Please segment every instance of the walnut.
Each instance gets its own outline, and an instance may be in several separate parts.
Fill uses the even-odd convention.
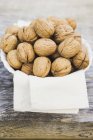
[[[46,38],[50,38],[54,33],[54,27],[53,23],[45,19],[41,18],[40,18],[36,20],[34,28],[37,34],[41,37]]]
[[[64,76],[70,73],[72,69],[71,64],[71,63],[68,59],[60,57],[56,59],[55,59],[52,64],[51,69],[52,74],[55,76]]]
[[[56,52],[55,53],[51,55],[52,60],[54,60],[59,57],[60,57],[60,55],[56,49]]]
[[[37,40],[34,45],[34,50],[37,55],[42,56],[48,56],[52,54],[56,51],[57,47],[55,42],[53,40],[46,38],[42,38],[38,40]]]
[[[73,33],[73,31],[72,27],[66,24],[64,25],[60,25],[56,27],[54,37],[56,42],[59,43],[63,41],[66,37],[72,33]]]
[[[18,33],[19,30],[21,28],[17,26],[18,25],[15,25],[8,27],[5,32],[7,34],[8,33],[14,35],[16,35],[17,37]]]
[[[16,36],[14,35],[9,34],[5,34],[2,39],[2,48],[5,53],[7,53],[11,50],[15,49],[17,46],[18,41]]]
[[[36,19],[34,19],[30,24],[31,27],[34,28],[36,21]]]
[[[21,70],[23,72],[29,75],[33,75],[33,63],[25,63],[27,64],[23,64]]]
[[[87,49],[83,46],[81,51],[74,57],[73,58],[72,62],[74,66],[78,69],[85,69],[89,64],[89,59]]]
[[[66,19],[69,25],[75,30],[77,26],[77,24],[75,20],[70,18],[68,18]]]
[[[3,49],[3,37],[0,37],[0,49]]]
[[[66,58],[70,58],[75,56],[80,50],[81,48],[81,44],[76,40],[72,37],[66,39],[61,43],[59,44],[58,51],[60,55]]]
[[[82,43],[82,39],[80,33],[76,32],[75,32],[71,33],[71,34],[67,36],[67,38],[72,37],[76,40],[80,42],[81,43]]]
[[[32,45],[28,43],[24,42],[25,43],[20,43],[17,48],[17,55],[19,60],[24,63],[28,63],[33,61],[35,57],[35,55]]]
[[[42,77],[46,77],[49,73],[51,65],[51,61],[46,57],[37,57],[34,61],[33,68],[33,72],[35,76]]]
[[[38,37],[37,36],[35,32],[33,27],[30,25],[25,27],[20,28],[19,32],[18,33],[18,37],[21,42],[27,41],[28,42],[35,42],[33,41],[37,40]]]
[[[64,25],[64,24],[68,24],[68,22],[64,19],[63,19],[56,17],[50,16],[52,17],[48,17],[47,20],[53,22],[53,23],[55,27],[61,24]]]
[[[17,54],[17,50],[10,50],[12,51],[8,52],[7,56],[7,60],[10,66],[14,68],[15,69],[20,69],[22,65],[22,64],[18,59]]]

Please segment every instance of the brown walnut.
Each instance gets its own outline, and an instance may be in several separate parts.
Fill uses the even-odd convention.
[[[19,32],[18,33],[18,37],[21,42],[27,41],[28,42],[35,42],[33,41],[37,40],[38,37],[35,32],[33,27],[31,25],[24,27],[20,28]]]
[[[20,69],[22,65],[22,64],[19,60],[17,56],[17,51],[15,50],[10,50],[12,51],[8,52],[7,56],[7,60],[10,66],[14,68],[15,69]]]
[[[81,48],[81,44],[76,40],[72,37],[66,39],[61,43],[59,44],[58,51],[61,56],[66,58],[70,58],[75,56],[80,50]]]
[[[52,74],[55,76],[63,76],[69,74],[71,71],[72,70],[71,63],[69,60],[65,58],[60,57],[56,59],[55,59],[52,64],[51,69]]]
[[[55,42],[53,40],[46,38],[42,38],[38,40],[37,40],[34,45],[34,50],[37,55],[42,56],[48,56],[52,54],[56,51],[57,47]]]
[[[5,34],[2,39],[2,48],[5,53],[7,53],[12,50],[16,48],[17,46],[18,41],[16,36],[14,35],[9,34]]]
[[[63,19],[56,17],[50,16],[52,17],[48,17],[47,20],[53,22],[53,23],[55,27],[61,24],[64,25],[64,24],[68,24],[68,22],[64,19]]]
[[[34,61],[33,68],[33,72],[35,76],[42,77],[46,77],[49,73],[51,65],[51,61],[46,57],[37,57]]]
[[[85,69],[89,64],[89,59],[87,50],[83,45],[82,49],[72,60],[73,65],[78,69]]]
[[[27,64],[23,64],[21,70],[23,72],[29,75],[33,75],[33,63],[25,63]]]
[[[45,19],[41,18],[40,18],[36,20],[34,27],[35,30],[38,35],[39,36],[43,38],[50,38],[54,33],[54,27],[53,23]]]
[[[75,20],[70,18],[68,18],[66,19],[69,25],[75,30],[77,26],[77,24]]]
[[[5,32],[7,34],[8,33],[9,34],[16,35],[17,37],[18,33],[19,30],[21,28],[17,26],[18,25],[15,25],[8,27]]]
[[[25,43],[20,43],[17,48],[17,55],[19,60],[24,63],[28,63],[33,61],[35,57],[35,55],[32,45],[28,43],[24,42]]]
[[[60,25],[56,27],[54,37],[56,42],[59,43],[63,41],[65,38],[66,40],[66,37],[72,33],[73,33],[73,31],[72,27],[66,24],[64,25]]]

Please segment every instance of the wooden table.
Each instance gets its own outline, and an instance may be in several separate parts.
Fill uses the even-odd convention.
[[[14,112],[13,109],[13,78],[11,74],[5,69],[1,61],[0,64],[0,138],[47,138],[45,139],[52,138],[60,138],[58,139],[67,138],[74,138],[72,139],[79,138],[92,138],[93,140],[93,63],[89,70],[86,74],[86,78],[88,91],[89,103],[90,106],[89,109],[80,110],[79,114],[77,115],[72,115],[54,114],[32,113],[22,113]],[[31,20],[32,19],[39,16],[39,17],[43,16],[47,17],[48,16],[53,15],[61,17],[71,17],[76,18],[76,19],[78,23],[78,30],[81,32],[85,39],[87,39],[91,46],[92,48],[93,46],[93,40],[92,42],[93,36],[93,1],[91,0],[58,0],[23,0],[18,0],[20,1],[14,0],[0,0],[0,34],[2,35],[4,30],[7,26],[12,24],[18,20],[19,19]]]

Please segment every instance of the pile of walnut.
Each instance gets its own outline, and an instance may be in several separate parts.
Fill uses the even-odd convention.
[[[29,75],[33,75],[41,77],[52,76],[63,76],[75,71],[79,69],[83,69],[87,67],[89,63],[89,60],[87,50],[82,44],[81,36],[79,33],[75,32],[76,26],[76,22],[72,19],[63,19],[55,17],[48,17],[47,19],[41,18],[40,18],[33,20],[29,26],[21,27],[16,26],[12,26],[7,28],[3,37],[2,36],[1,45],[3,50],[6,54],[7,56],[7,60],[10,66],[16,70],[20,70]]]

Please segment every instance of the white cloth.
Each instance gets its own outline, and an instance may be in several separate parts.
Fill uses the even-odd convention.
[[[57,113],[78,113],[79,108],[87,108],[89,107],[88,103],[87,92],[85,77],[84,71],[82,70],[71,74],[67,76],[61,77],[53,77],[41,78],[33,76],[28,76],[22,72],[18,71],[15,72],[14,77],[14,110],[19,111],[27,111],[38,112]]]

